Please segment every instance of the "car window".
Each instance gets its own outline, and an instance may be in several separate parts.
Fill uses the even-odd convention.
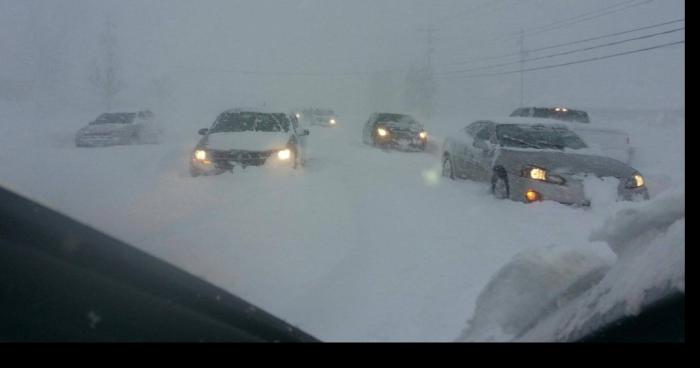
[[[99,116],[96,120],[91,123],[92,125],[111,124],[131,124],[136,117],[137,113],[111,113],[107,114],[103,114]]]
[[[251,303],[251,319],[263,310],[325,342],[568,341],[593,326],[639,315],[667,294],[685,293],[686,94],[685,4],[684,0],[235,0],[0,0],[0,188],[25,196]],[[94,306],[73,315],[90,332],[123,331],[108,313]],[[55,250],[66,255],[91,253],[92,245],[68,237]],[[228,301],[198,289],[189,294],[209,308]],[[13,203],[0,200],[0,244],[12,225],[2,211],[12,210]],[[0,291],[16,287],[0,269]],[[36,225],[49,234],[61,223]],[[0,317],[8,307],[0,295]],[[115,271],[104,263],[94,268]]]

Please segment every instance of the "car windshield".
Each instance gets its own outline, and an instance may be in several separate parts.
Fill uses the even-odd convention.
[[[377,122],[381,124],[381,123],[404,128],[411,128],[420,127],[420,124],[413,118],[409,116],[396,114],[379,114],[377,117]]]
[[[287,132],[289,129],[289,121],[285,114],[274,114],[251,112],[228,112],[220,115],[215,122],[210,132],[212,133],[229,132],[243,132],[247,131],[266,132]]]
[[[94,121],[90,123],[91,125],[112,124],[132,124],[137,114],[135,113],[106,113],[101,115]]]
[[[242,324],[255,320],[255,310],[267,312],[321,340],[336,342],[575,341],[578,335],[639,314],[670,293],[684,292],[685,278],[686,94],[685,2],[679,0],[0,0],[0,188],[22,195],[125,243],[256,306]],[[0,342],[4,332],[25,330],[2,324],[4,291],[16,286],[5,276],[2,247],[7,229],[61,229],[61,223],[24,226],[5,219],[13,204],[0,198]],[[122,329],[107,313],[92,307],[65,319],[83,322],[95,334]],[[93,245],[68,237],[54,249],[66,257],[91,253]],[[106,273],[122,271],[108,260],[99,267]],[[209,293],[195,290],[203,299],[229,306]],[[228,316],[214,305],[215,325]],[[134,267],[147,268],[149,264],[130,259]],[[137,304],[123,313],[140,315]],[[34,314],[32,306],[15,309]],[[134,277],[142,285],[157,285]]]
[[[545,149],[581,149],[587,147],[583,140],[572,131],[565,127],[546,125],[505,124],[496,126],[497,138],[500,144],[506,147]]]

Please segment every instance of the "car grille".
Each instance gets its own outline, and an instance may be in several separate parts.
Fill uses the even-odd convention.
[[[272,151],[263,152],[255,151],[251,151],[232,150],[228,151],[212,151],[212,158],[214,162],[235,162],[245,166],[259,166],[264,165],[266,161],[273,153]]]

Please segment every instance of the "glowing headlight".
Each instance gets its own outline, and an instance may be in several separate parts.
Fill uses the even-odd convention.
[[[424,131],[419,133],[419,137],[422,139],[427,139],[428,135],[427,132]]]
[[[207,160],[207,152],[204,150],[196,150],[194,154],[195,159],[200,160],[198,161],[203,161]]]
[[[546,182],[559,185],[565,185],[566,181],[563,177],[556,175],[550,175],[547,170],[537,167],[529,167],[522,171],[522,176],[532,179]]]
[[[377,130],[377,134],[381,137],[384,137],[388,135],[388,131],[386,129],[382,128],[378,128]]]
[[[547,174],[546,170],[539,168],[535,167],[530,169],[529,170],[529,177],[536,180],[545,181],[547,180]]]
[[[645,185],[645,181],[643,177],[639,174],[636,174],[627,180],[627,187],[630,188],[637,188],[641,187]]]
[[[336,124],[336,120],[334,119],[330,119],[330,124]]]
[[[285,150],[278,151],[277,155],[280,160],[286,160],[290,159],[291,155],[291,151],[288,149],[283,149]]]
[[[301,114],[297,113],[296,116],[296,117],[298,120],[301,116]]]

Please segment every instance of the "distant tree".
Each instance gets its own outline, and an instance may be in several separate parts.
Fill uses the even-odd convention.
[[[105,29],[101,34],[99,38],[100,54],[98,58],[93,59],[92,70],[88,80],[99,95],[107,110],[111,110],[115,99],[124,86],[121,73],[119,57],[117,53],[117,39],[114,30],[114,24],[108,20]]]

